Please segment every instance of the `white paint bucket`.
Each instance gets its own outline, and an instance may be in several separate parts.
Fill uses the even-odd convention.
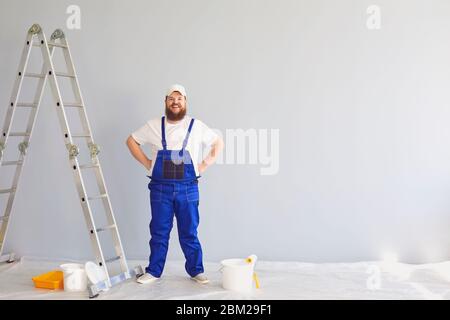
[[[59,266],[62,269],[64,277],[64,290],[74,292],[87,290],[87,277],[83,264],[78,264],[71,263],[67,264],[63,264]]]
[[[222,285],[224,289],[235,291],[243,293],[249,293],[253,290],[254,270],[255,264],[257,259],[256,255],[252,255],[246,259],[230,259],[222,260],[221,263],[222,267],[221,270],[223,274],[222,279]]]

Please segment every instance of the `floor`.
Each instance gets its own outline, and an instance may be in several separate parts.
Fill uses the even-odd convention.
[[[372,262],[318,264],[295,262],[280,262],[258,261],[255,270],[258,275],[261,287],[248,294],[242,294],[225,290],[221,287],[221,275],[219,263],[205,263],[205,270],[211,281],[208,285],[201,285],[190,280],[184,270],[184,261],[168,261],[162,278],[156,283],[145,285],[138,284],[132,279],[101,293],[97,299],[246,299],[413,299],[450,299],[450,261],[435,264],[413,265],[394,263]],[[74,293],[56,290],[35,289],[31,277],[59,268],[60,264],[74,261],[53,261],[29,257],[25,257],[11,264],[0,263],[0,299],[88,299],[88,292]],[[129,261],[130,266],[141,265],[145,267],[145,261]]]

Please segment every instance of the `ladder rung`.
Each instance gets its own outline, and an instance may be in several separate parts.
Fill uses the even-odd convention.
[[[98,195],[96,196],[88,197],[89,200],[93,200],[102,198],[106,198],[107,196],[106,192],[105,194]]]
[[[19,160],[20,161],[5,161],[1,163],[3,167],[4,166],[17,165],[21,165],[23,162]]]
[[[97,227],[96,232],[100,232],[112,229],[116,227],[116,225],[112,224],[114,225],[109,225],[104,227],[98,228]]]
[[[34,41],[32,44],[32,46],[41,46],[42,45],[40,41]]]
[[[48,42],[48,46],[52,46],[56,47],[67,48],[67,45],[55,43],[53,42]]]
[[[79,168],[81,169],[96,168],[100,166],[97,164],[88,164],[84,165],[80,165]]]
[[[0,218],[0,222],[3,221],[4,221],[8,220],[8,216],[1,216]]]
[[[56,77],[57,76],[64,77],[75,78],[75,75],[66,73],[59,72],[55,72]]]
[[[75,107],[82,108],[83,106],[82,104],[78,103],[63,103],[63,106],[66,107]]]
[[[45,76],[45,74],[31,73],[25,73],[24,76],[27,77],[42,78],[46,77]]]
[[[116,261],[120,259],[121,257],[119,256],[118,256],[105,260],[105,263],[108,263]]]
[[[0,189],[0,194],[10,193],[14,192],[15,189],[13,188],[9,188],[11,189]]]
[[[28,103],[18,102],[17,104],[16,102],[16,107],[30,107],[34,108],[37,107],[37,103]]]
[[[92,137],[88,134],[73,134],[72,137],[75,138]]]
[[[8,135],[10,136],[28,136],[31,134],[28,132],[13,132]]]

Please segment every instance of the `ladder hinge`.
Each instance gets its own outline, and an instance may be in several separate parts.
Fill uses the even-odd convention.
[[[51,37],[51,41],[52,39],[53,41],[57,39],[64,39],[65,37],[65,36],[64,32],[60,29],[57,29],[52,33]]]
[[[91,159],[93,159],[99,154],[100,150],[99,146],[98,145],[93,143],[89,143],[88,145],[90,152]]]
[[[21,154],[21,155],[25,156],[26,155],[26,151],[29,145],[28,142],[24,142],[26,141],[19,143],[18,148]]]
[[[79,153],[79,149],[76,145],[72,144],[68,144],[66,145],[69,152],[69,158],[72,159],[78,155]]]
[[[35,34],[36,34],[40,33],[42,29],[41,28],[39,24],[33,24],[30,28],[28,32],[34,35]]]

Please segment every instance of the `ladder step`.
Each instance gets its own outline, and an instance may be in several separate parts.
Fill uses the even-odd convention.
[[[30,107],[34,108],[37,107],[37,103],[30,103],[18,102],[17,104],[16,102],[16,107]]]
[[[107,196],[106,192],[105,194],[98,195],[96,196],[88,197],[89,200],[93,200],[97,199],[106,198]]]
[[[8,220],[9,217],[7,216],[1,216],[0,218],[0,222]]]
[[[99,164],[88,164],[84,165],[80,165],[79,168],[82,169],[94,168],[98,168],[99,166]]]
[[[48,42],[48,46],[59,47],[63,48],[67,48],[67,45],[55,43],[53,42]]]
[[[21,161],[5,161],[0,164],[3,166],[19,165],[20,165],[24,162]]]
[[[66,107],[75,107],[82,108],[83,106],[82,104],[78,103],[63,103],[63,106]]]
[[[100,232],[112,229],[116,227],[116,225],[114,224],[112,225],[111,225],[99,228],[96,229],[96,232]]]
[[[8,135],[10,136],[28,136],[31,134],[28,132],[13,132]]]
[[[59,72],[55,72],[56,77],[57,76],[64,77],[75,78],[75,75],[66,73]]]
[[[25,73],[24,76],[27,77],[39,78],[43,78],[47,75],[46,74],[30,73]]]
[[[40,41],[34,41],[32,44],[32,46],[37,46],[38,47],[42,45]]]
[[[86,134],[73,134],[72,137],[75,138],[92,137],[90,136],[92,135]]]
[[[15,189],[13,188],[9,188],[11,189],[0,189],[0,194],[2,194],[11,193],[15,191]]]
[[[105,260],[105,263],[110,263],[118,260],[122,257],[121,256],[118,256]]]

